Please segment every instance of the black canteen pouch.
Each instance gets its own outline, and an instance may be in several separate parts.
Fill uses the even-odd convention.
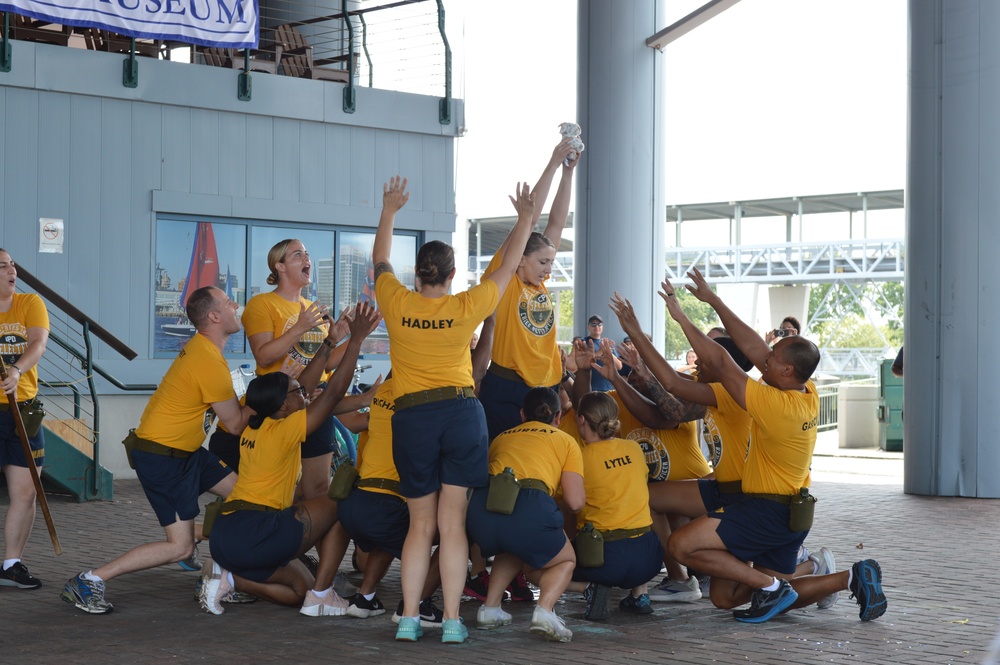
[[[814,518],[815,506],[817,498],[809,493],[809,488],[801,488],[798,494],[792,496],[789,505],[789,528],[793,531],[806,531],[812,528]]]
[[[593,524],[588,522],[578,532],[574,541],[574,547],[577,559],[577,566],[585,568],[597,568],[604,565],[604,539],[600,531],[594,528]]]
[[[360,478],[359,472],[355,466],[349,463],[342,463],[335,471],[328,490],[328,498],[334,501],[341,501],[347,498],[356,485]]]
[[[26,434],[30,438],[36,437],[41,427],[45,415],[42,402],[36,398],[22,403],[19,408]]]

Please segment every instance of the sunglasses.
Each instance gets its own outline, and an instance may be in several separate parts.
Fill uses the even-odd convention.
[[[292,394],[298,392],[304,399],[306,396],[306,392],[305,387],[299,386],[290,390],[289,390],[287,394]]]

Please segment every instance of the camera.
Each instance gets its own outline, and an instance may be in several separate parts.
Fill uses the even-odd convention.
[[[792,333],[788,330],[783,328],[780,328],[773,331],[775,337],[787,337]]]

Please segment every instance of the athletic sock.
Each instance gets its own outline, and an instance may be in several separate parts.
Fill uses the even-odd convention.
[[[773,582],[769,585],[761,588],[763,591],[772,592],[778,589],[780,584],[778,578],[772,578]]]

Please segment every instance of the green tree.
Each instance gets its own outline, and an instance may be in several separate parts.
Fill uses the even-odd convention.
[[[712,327],[720,325],[718,316],[711,306],[697,299],[684,288],[676,288],[676,295],[685,313],[694,324],[702,331],[706,331]],[[664,304],[664,310],[666,318],[664,348],[665,358],[677,358],[691,346],[679,325],[671,318]]]

